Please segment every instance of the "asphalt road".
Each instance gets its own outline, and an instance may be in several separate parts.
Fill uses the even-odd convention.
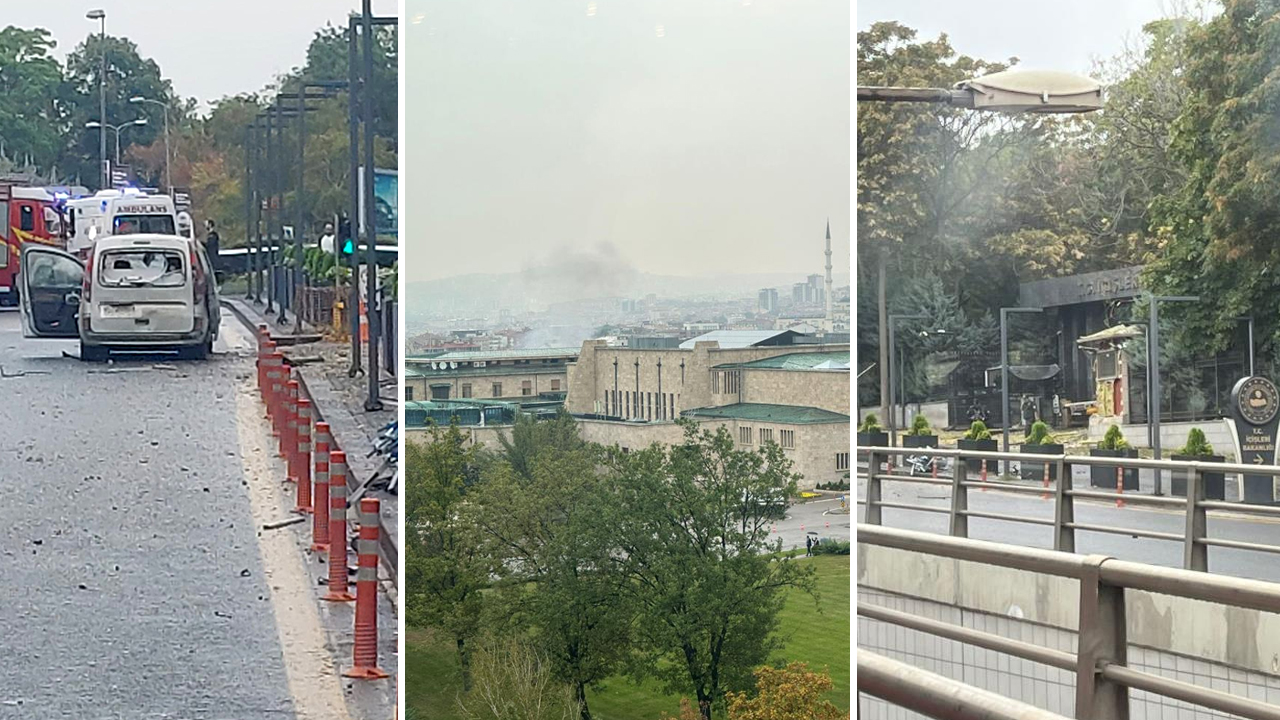
[[[1076,552],[1083,554],[1103,554],[1126,560],[1171,567],[1183,567],[1183,543],[1114,533],[1076,530]],[[1118,509],[1114,502],[1097,502],[1081,498],[1076,501],[1076,522],[1100,526],[1184,534],[1185,514],[1179,509],[1166,510],[1128,505]],[[1209,570],[1213,572],[1280,583],[1280,554],[1215,547],[1209,547]],[[968,509],[1005,516],[1053,519],[1053,503],[1038,496],[970,488]],[[1241,517],[1235,514],[1211,512],[1208,518],[1208,537],[1280,546],[1280,520]],[[1007,520],[969,518],[970,538],[1046,548],[1052,548],[1052,527]],[[882,484],[882,500],[936,508],[950,508],[950,487],[887,481]],[[882,508],[883,526],[947,534],[949,515],[925,510]],[[864,464],[859,467],[857,516],[860,521],[866,508],[861,502],[865,497]],[[1073,479],[1075,488],[1088,489],[1087,469],[1081,467]]]
[[[842,509],[838,497],[827,496],[814,500],[799,503],[788,507],[785,518],[771,526],[771,535],[782,538],[783,550],[805,548],[805,536],[849,542],[851,532],[851,516],[847,501],[846,507]],[[853,499],[846,493],[846,499]]]
[[[295,712],[242,467],[236,417],[236,384],[254,371],[248,337],[228,312],[224,314],[224,329],[211,360],[196,363],[154,356],[91,365],[61,354],[77,352],[77,342],[22,339],[16,312],[0,312],[0,419],[6,439],[0,443],[0,573],[6,588],[0,595],[0,717],[163,718],[293,718]]]

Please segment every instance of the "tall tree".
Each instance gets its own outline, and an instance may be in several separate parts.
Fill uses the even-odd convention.
[[[106,110],[105,122],[114,125],[145,117],[147,125],[131,127],[120,134],[121,151],[133,144],[150,145],[163,133],[163,110],[150,103],[129,103],[131,97],[143,97],[174,105],[174,97],[170,82],[162,77],[158,64],[152,59],[142,57],[134,43],[126,38],[92,34],[67,56],[66,74],[60,100],[64,109],[68,146],[64,163],[86,184],[96,186],[100,174],[98,170],[99,148],[98,131],[84,128],[88,122],[100,122],[98,79],[105,76]],[[116,137],[114,132],[107,130],[108,159],[114,160]],[[102,56],[106,54],[106,75],[102,74]],[[159,177],[144,178],[153,184],[159,181]]]
[[[1280,4],[1274,0],[1226,0],[1222,13],[1191,31],[1187,39],[1185,76],[1186,104],[1175,124],[1172,152],[1188,173],[1182,185],[1158,199],[1152,224],[1164,253],[1146,269],[1151,288],[1163,294],[1201,295],[1207,302],[1178,304],[1166,311],[1177,319],[1170,331],[1186,344],[1217,351],[1225,348],[1242,315],[1252,315],[1258,323],[1258,338],[1263,351],[1274,356],[1280,327],[1280,275],[1271,269],[1280,264],[1280,246],[1273,241],[1280,228],[1280,78],[1280,38],[1275,31]]]
[[[477,482],[479,469],[476,447],[468,443],[456,424],[445,429],[433,428],[431,441],[424,444],[409,441],[406,445],[405,510],[407,583],[406,597],[407,623],[442,629],[454,641],[464,689],[470,689],[471,641],[479,635],[484,598],[483,593],[496,569],[465,516],[467,490]]]
[[[479,531],[488,537],[506,580],[504,597],[509,624],[533,629],[530,640],[551,659],[556,677],[572,686],[582,720],[591,720],[586,688],[612,675],[629,648],[630,610],[621,586],[625,579],[611,567],[612,537],[601,519],[608,515],[603,503],[606,486],[614,480],[601,470],[601,448],[580,438],[575,419],[563,412],[554,419],[540,422],[523,415],[513,428],[511,440],[502,436],[500,458],[488,468],[486,480],[477,494]]]
[[[769,512],[764,499],[779,493],[795,495],[797,477],[780,448],[770,442],[756,452],[738,450],[725,427],[712,433],[682,420],[685,434],[681,444],[610,456],[617,475],[601,521],[616,537],[615,561],[630,581],[623,586],[640,614],[635,626],[637,649],[632,673],[665,679],[668,691],[695,695],[704,718],[710,720],[712,706],[722,704],[726,691],[750,688],[752,669],[764,663],[779,643],[775,633],[786,589],[797,588],[813,591],[812,570],[770,554],[781,546],[769,541]]]
[[[41,174],[55,173],[62,150],[61,111],[55,101],[62,80],[62,69],[51,55],[55,42],[48,31],[41,29],[27,30],[11,26],[0,30],[0,158],[6,158],[16,167],[29,167]]]

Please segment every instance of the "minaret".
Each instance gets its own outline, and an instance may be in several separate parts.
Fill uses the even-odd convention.
[[[825,254],[826,259],[825,298],[825,304],[826,332],[834,332],[833,299],[832,257],[830,227],[829,220],[827,220]]]

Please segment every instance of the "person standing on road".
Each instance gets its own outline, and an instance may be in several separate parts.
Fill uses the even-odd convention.
[[[219,248],[220,238],[215,229],[215,221],[209,218],[206,222],[206,232],[205,249],[208,256],[210,264],[216,272],[219,268]]]

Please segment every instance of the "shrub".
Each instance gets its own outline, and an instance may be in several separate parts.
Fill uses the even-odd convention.
[[[1054,439],[1050,432],[1047,424],[1042,421],[1038,421],[1032,424],[1023,444],[1032,445],[1045,445],[1054,443]]]
[[[851,542],[832,540],[824,540],[812,548],[813,554],[818,555],[849,555],[851,551]]]
[[[1180,455],[1193,456],[1209,456],[1214,455],[1214,449],[1207,439],[1204,432],[1199,427],[1194,427],[1189,431],[1186,443],[1179,452]]]
[[[847,481],[835,481],[837,482],[823,483],[818,483],[815,488],[819,490],[838,491],[847,491],[851,488]]]
[[[880,424],[877,416],[873,413],[869,413],[864,419],[862,423],[858,426],[857,432],[862,433],[872,433],[883,432],[883,428]]]
[[[1129,445],[1118,425],[1113,424],[1108,429],[1102,441],[1097,447],[1102,450],[1115,451],[1128,449]]]
[[[983,421],[977,420],[972,423],[969,429],[964,435],[964,439],[972,441],[977,440],[988,440],[992,439],[991,433]]]
[[[914,418],[911,427],[904,433],[909,436],[929,436],[934,434],[927,418],[922,414],[917,414]]]

